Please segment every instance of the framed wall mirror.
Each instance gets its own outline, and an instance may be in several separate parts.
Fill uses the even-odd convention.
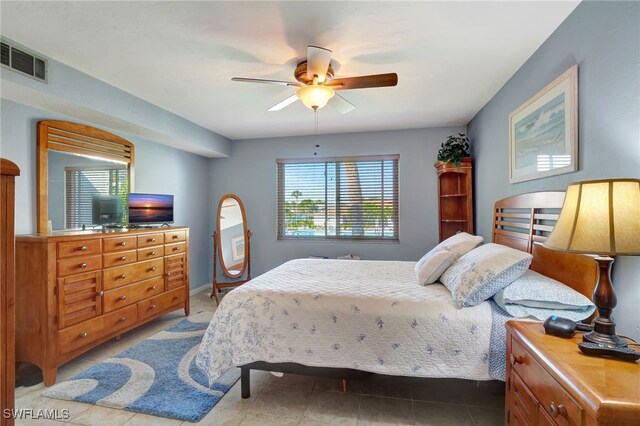
[[[109,132],[88,126],[68,122],[47,120],[38,122],[37,168],[37,196],[38,200],[37,219],[37,233],[48,233],[50,221],[52,231],[87,228],[91,228],[97,225],[126,224],[127,196],[133,187],[135,155],[134,144]]]
[[[222,197],[218,205],[216,220],[217,228],[213,235],[214,243],[213,296],[219,304],[218,289],[239,285],[251,279],[250,266],[250,243],[251,233],[248,229],[244,206],[238,195],[228,194]],[[217,282],[217,261],[219,257],[220,268],[226,277],[235,281]],[[240,279],[247,270],[247,280]]]

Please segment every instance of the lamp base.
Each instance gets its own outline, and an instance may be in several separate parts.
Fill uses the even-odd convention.
[[[627,347],[628,343],[624,340],[618,336],[614,334],[613,335],[605,334],[594,331],[588,333],[583,336],[583,341],[595,343],[599,344],[610,345],[618,347]]]

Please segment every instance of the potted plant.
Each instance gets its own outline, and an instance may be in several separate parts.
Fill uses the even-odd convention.
[[[445,142],[441,144],[441,148],[439,149],[437,159],[445,163],[452,163],[454,167],[460,167],[461,160],[470,155],[468,152],[470,140],[465,136],[467,135],[458,132],[458,136],[450,135]]]

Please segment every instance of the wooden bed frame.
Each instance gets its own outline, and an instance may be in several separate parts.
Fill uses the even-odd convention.
[[[562,282],[590,298],[597,279],[597,265],[590,256],[553,251],[542,246],[555,225],[564,201],[565,191],[551,191],[521,194],[497,201],[494,207],[492,241],[504,245],[533,254],[533,259],[530,269]],[[259,361],[241,366],[241,398],[250,398],[250,373],[251,369],[268,371],[343,379],[343,386],[346,386],[346,379],[364,379],[380,375],[353,369],[341,369],[321,367],[313,367],[295,363],[273,363]]]

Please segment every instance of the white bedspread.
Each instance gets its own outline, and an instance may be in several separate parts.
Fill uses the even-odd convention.
[[[301,259],[288,262],[256,278],[226,295],[214,315],[202,342],[196,360],[198,367],[206,373],[211,383],[227,369],[256,361],[301,363],[308,366],[358,369],[382,374],[421,377],[443,377],[489,380],[489,352],[492,321],[491,309],[487,301],[475,307],[459,309],[455,306],[448,290],[438,283],[424,287],[417,284],[414,272],[415,262],[320,260]]]

